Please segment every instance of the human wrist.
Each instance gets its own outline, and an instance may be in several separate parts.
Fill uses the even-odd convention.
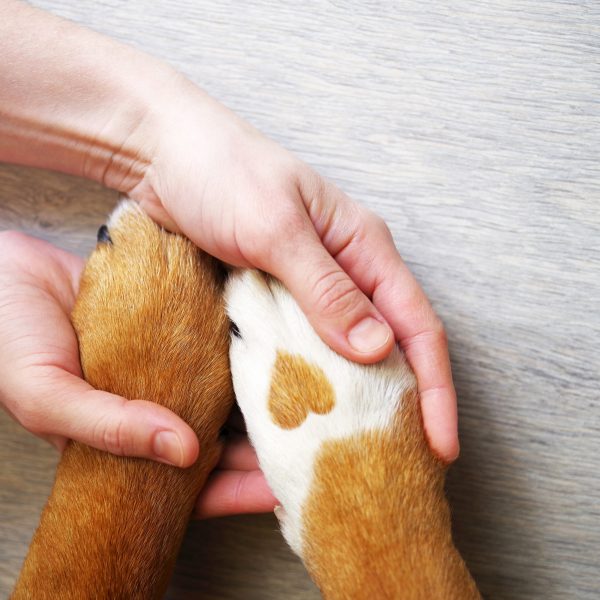
[[[97,181],[110,188],[127,193],[139,186],[157,154],[165,126],[165,116],[172,92],[172,88],[180,86],[179,80],[184,77],[167,64],[140,53],[140,63],[134,73],[128,69],[116,75],[111,84],[115,88],[114,105],[114,112],[106,126],[102,127],[101,134],[87,147],[85,168],[82,176]]]
[[[202,198],[198,195],[199,188],[205,189],[205,183],[228,161],[235,159],[235,151],[246,144],[249,136],[260,135],[254,128],[183,75],[173,69],[170,84],[147,101],[145,117],[132,137],[144,162],[143,169],[144,175],[137,185],[126,190],[131,198],[141,203],[146,211],[158,222],[170,229],[179,230],[185,219],[190,202],[198,203]]]
[[[0,161],[57,170],[92,179],[125,192],[142,176],[145,166],[152,156],[154,107],[160,103],[174,81],[181,77],[167,64],[125,45],[25,4],[7,0],[0,25],[0,53],[3,58],[0,67]]]

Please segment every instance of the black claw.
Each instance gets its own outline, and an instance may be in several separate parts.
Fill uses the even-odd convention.
[[[104,224],[98,229],[97,236],[97,241],[100,243],[108,243],[112,244],[113,243],[109,233],[108,227]]]

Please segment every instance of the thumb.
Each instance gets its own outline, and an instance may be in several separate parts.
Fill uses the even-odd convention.
[[[36,434],[55,437],[59,435],[117,455],[143,457],[179,467],[187,467],[194,463],[197,458],[199,450],[198,440],[194,432],[182,419],[165,407],[148,401],[140,400],[127,400],[121,396],[93,389],[88,383],[76,376],[56,368],[43,377],[42,389],[36,389],[36,397],[44,398],[43,405],[36,403],[35,414],[30,414],[24,426]]]
[[[379,361],[389,354],[394,344],[394,334],[381,314],[328,252],[312,227],[285,239],[279,238],[269,254],[272,263],[260,266],[282,281],[294,297],[321,338],[335,351],[356,362],[369,363]]]

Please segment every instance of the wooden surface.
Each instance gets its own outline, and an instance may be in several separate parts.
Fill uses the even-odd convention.
[[[600,592],[600,271],[600,3],[591,1],[355,2],[209,2],[194,0],[144,1],[38,0],[34,3],[169,60],[206,89],[387,219],[400,249],[447,325],[460,404],[462,456],[448,477],[457,542],[486,598],[597,598]],[[168,598],[305,599],[318,597],[299,564],[277,536],[275,520],[269,515],[195,523],[186,540]],[[60,175],[0,166],[0,227],[26,230],[84,255],[116,195],[89,183]],[[46,446],[2,416],[0,425],[0,595],[5,596],[12,585],[52,479],[55,457]]]

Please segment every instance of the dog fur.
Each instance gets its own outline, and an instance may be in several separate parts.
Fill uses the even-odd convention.
[[[431,454],[424,435],[414,375],[398,348],[379,365],[357,365],[336,354],[321,341],[287,290],[277,281],[257,271],[241,270],[230,276],[225,293],[228,313],[234,324],[229,348],[229,323],[224,310],[222,278],[218,263],[183,238],[161,230],[132,202],[124,202],[113,213],[85,269],[73,319],[79,340],[84,376],[95,387],[131,398],[149,399],[170,408],[190,424],[200,439],[200,458],[192,468],[180,469],[142,459],[120,457],[70,442],[59,465],[54,486],[12,596],[13,600],[66,600],[122,598],[143,599],[160,598],[164,593],[195,499],[220,454],[219,432],[234,401],[228,357],[229,350],[235,391],[262,468],[281,505],[276,509],[285,539],[302,560],[325,597],[330,600],[399,599],[476,599],[480,595],[452,540],[449,508],[443,491],[445,467]]]

